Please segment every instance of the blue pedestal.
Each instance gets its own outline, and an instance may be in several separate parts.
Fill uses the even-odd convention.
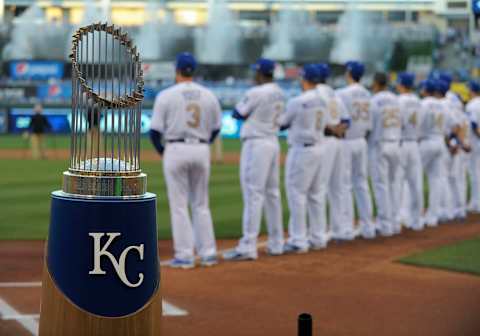
[[[119,317],[131,314],[142,308],[152,297],[159,286],[159,268],[157,242],[156,213],[156,198],[154,194],[147,193],[142,199],[83,199],[68,197],[61,192],[52,192],[51,217],[47,255],[48,270],[57,286],[72,303],[89,313],[105,317]]]

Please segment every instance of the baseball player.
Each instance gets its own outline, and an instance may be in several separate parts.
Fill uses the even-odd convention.
[[[368,174],[368,158],[366,137],[368,132],[371,130],[372,122],[369,112],[369,107],[371,95],[365,87],[359,83],[364,73],[364,65],[355,61],[351,61],[346,64],[346,78],[348,86],[338,90],[338,94],[345,106],[350,120],[350,125],[342,142],[342,152],[344,156],[345,173],[343,191],[346,214],[341,232],[332,232],[334,239],[351,240],[355,238],[356,234],[353,226],[354,216],[352,194],[353,189],[359,214],[360,223],[360,228],[362,232],[372,232],[374,228],[372,221],[372,204],[367,180]]]
[[[442,179],[441,174],[444,172],[442,167],[443,161],[443,153],[445,145],[444,135],[445,125],[445,113],[444,106],[439,100],[435,98],[436,84],[433,79],[427,79],[422,86],[422,97],[423,95],[421,114],[421,124],[419,125],[420,145],[420,152],[424,169],[429,182],[428,209],[425,218],[425,225],[430,227],[437,226],[439,218],[441,214],[441,207]]]
[[[175,257],[169,266],[177,268],[194,268],[194,249],[199,254],[201,266],[210,266],[217,263],[217,252],[211,215],[209,207],[208,188],[210,169],[210,151],[209,144],[213,142],[220,130],[221,124],[221,109],[218,99],[207,89],[193,81],[193,76],[196,66],[196,59],[190,53],[182,53],[177,56],[176,65],[176,85],[169,88],[159,93],[154,104],[150,135],[152,142],[159,153],[164,156],[163,165],[169,200]],[[189,215],[189,207],[192,215],[192,221]]]
[[[470,133],[470,144],[472,148],[470,160],[471,197],[468,207],[468,211],[480,212],[480,127],[480,83],[476,81],[470,81],[469,86],[471,99],[465,108],[470,119],[471,128]]]
[[[319,77],[319,84],[317,84],[317,89],[321,97],[327,105],[328,111],[330,118],[330,124],[326,128],[325,138],[322,143],[325,152],[325,156],[330,159],[324,160],[322,169],[324,176],[321,180],[325,182],[327,186],[327,192],[329,207],[329,217],[330,231],[337,236],[341,233],[343,221],[347,215],[343,204],[344,196],[342,195],[343,187],[344,170],[345,166],[343,162],[342,147],[341,142],[350,123],[350,119],[343,103],[333,89],[325,83],[330,74],[330,69],[327,63],[318,63]],[[374,229],[369,232],[362,232],[363,237],[373,239],[375,235]],[[326,207],[321,208],[325,214],[321,216],[321,220],[327,222],[327,214]]]
[[[450,83],[439,78],[436,82],[436,96],[440,101],[444,108],[445,142],[443,149],[443,173],[441,174],[442,184],[442,193],[441,204],[443,211],[440,220],[452,220],[455,216],[455,208],[460,206],[461,194],[457,182],[456,174],[458,174],[459,163],[460,141],[458,137],[460,121],[458,115],[461,112],[457,112],[457,105],[452,103],[450,99],[446,98],[446,94],[450,87]]]
[[[284,249],[285,253],[306,253],[310,248],[317,249],[325,248],[328,241],[325,222],[325,202],[326,184],[323,171],[325,161],[330,160],[325,154],[325,147],[322,142],[326,126],[330,123],[330,115],[326,101],[321,98],[320,92],[316,89],[321,77],[318,66],[311,64],[304,66],[301,82],[303,93],[288,102],[285,114],[281,116],[280,121],[281,129],[289,129],[288,136],[289,149],[287,156],[285,178],[287,197],[290,211],[289,228],[289,237]],[[307,213],[309,228],[307,228]]]
[[[401,225],[397,222],[398,196],[398,192],[395,181],[400,167],[400,144],[402,124],[398,99],[392,92],[388,91],[388,82],[387,75],[383,73],[376,73],[374,77],[373,86],[373,92],[375,93],[370,102],[370,113],[372,120],[372,131],[369,138],[372,149],[371,157],[375,162],[372,166],[372,179],[377,207],[377,228],[382,236],[389,236],[401,232]]]
[[[401,166],[398,184],[400,191],[399,200],[408,200],[408,204],[401,204],[406,210],[405,226],[417,231],[423,229],[423,220],[422,216],[424,203],[423,196],[423,173],[421,159],[418,142],[418,125],[421,124],[421,103],[419,98],[414,94],[412,90],[415,80],[415,74],[405,72],[399,75],[396,87],[399,94],[398,100],[400,107],[400,111],[402,122],[402,134],[400,152],[400,158]],[[402,197],[405,193],[408,197]]]
[[[242,146],[240,168],[240,177],[244,204],[242,230],[243,235],[235,249],[226,252],[223,256],[225,260],[253,260],[257,258],[257,239],[259,235],[263,208],[265,207],[266,222],[269,235],[267,251],[270,255],[282,255],[284,242],[280,191],[279,184],[280,148],[277,135],[279,131],[278,117],[284,112],[285,98],[284,93],[277,84],[273,82],[275,63],[267,59],[259,59],[254,66],[256,72],[255,80],[258,85],[247,91],[242,100],[236,105],[233,115],[236,119],[245,120],[241,130]]]

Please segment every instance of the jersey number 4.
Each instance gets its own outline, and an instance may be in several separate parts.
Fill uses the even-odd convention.
[[[195,103],[191,103],[186,107],[186,111],[190,113],[191,114],[189,120],[187,121],[187,125],[192,128],[198,128],[200,125],[200,120],[201,110],[199,105]]]

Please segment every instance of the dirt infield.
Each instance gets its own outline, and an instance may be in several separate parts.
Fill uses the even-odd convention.
[[[381,238],[371,241],[359,240],[349,243],[332,243],[326,250],[291,256],[271,257],[261,254],[259,260],[254,262],[222,263],[214,268],[198,268],[186,271],[162,268],[162,290],[166,301],[188,312],[187,316],[165,316],[162,336],[179,335],[199,336],[216,335],[296,335],[296,316],[302,312],[311,312],[314,317],[315,335],[480,335],[480,277],[457,273],[407,266],[394,262],[400,257],[418,251],[480,235],[480,216],[472,216],[464,224],[447,224],[420,232],[407,231],[394,238]],[[42,264],[43,242],[18,241],[14,242],[2,241],[0,245],[0,304],[2,299],[21,314],[38,314],[40,294],[39,284]],[[0,336],[32,335],[21,325],[37,317],[26,317],[16,319],[0,319]],[[160,254],[163,261],[170,257],[170,242],[160,241]],[[220,241],[220,248],[232,246],[234,241]],[[18,283],[14,289],[5,282]],[[23,282],[35,282],[30,285]]]

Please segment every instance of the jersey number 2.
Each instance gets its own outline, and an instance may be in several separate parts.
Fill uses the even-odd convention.
[[[198,128],[200,124],[200,116],[201,110],[198,104],[194,103],[190,103],[186,108],[187,112],[191,113],[191,118],[187,121],[187,125],[192,128]]]

